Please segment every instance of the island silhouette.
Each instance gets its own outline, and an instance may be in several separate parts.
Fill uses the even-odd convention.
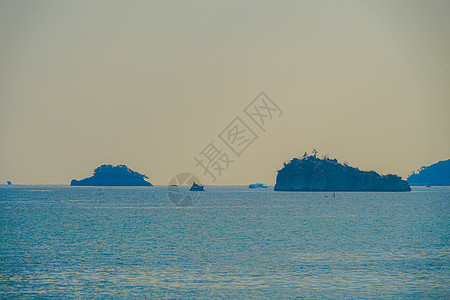
[[[72,186],[151,186],[153,185],[149,182],[144,179],[149,179],[146,175],[136,172],[130,169],[124,165],[119,165],[115,166],[107,164],[104,164],[94,170],[94,175],[90,177],[81,180],[77,180],[73,179],[70,184]]]
[[[424,166],[419,169],[411,174],[407,179],[408,183],[413,186],[450,186],[450,159],[446,160],[440,161],[436,163],[429,166]]]
[[[193,182],[193,184],[189,190],[190,191],[205,191],[204,188],[204,186],[200,184],[198,184],[195,182]]]
[[[381,175],[373,171],[362,171],[354,167],[339,163],[336,159],[331,159],[325,156],[321,159],[316,156],[316,152],[312,155],[305,154],[300,158],[295,158],[287,163],[284,163],[284,167],[278,171],[274,191],[410,191],[411,189],[407,181],[403,180],[399,176],[390,174],[388,175]]]

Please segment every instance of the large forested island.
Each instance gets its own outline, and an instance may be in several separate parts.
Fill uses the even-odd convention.
[[[362,171],[356,168],[340,163],[335,159],[325,157],[321,159],[313,155],[309,155],[305,154],[302,158],[293,158],[289,163],[284,163],[284,167],[278,171],[274,191],[410,191],[411,189],[408,183],[400,177],[396,175],[380,175],[374,171]]]
[[[410,185],[415,186],[450,186],[450,159],[442,161],[436,163],[429,166],[424,166],[415,172],[410,175],[407,180]]]
[[[80,180],[72,180],[70,185],[73,186],[153,186],[150,182],[144,180],[149,178],[145,175],[141,174],[130,169],[124,165],[119,165],[115,166],[111,165],[102,165],[94,170],[94,175],[90,177]]]

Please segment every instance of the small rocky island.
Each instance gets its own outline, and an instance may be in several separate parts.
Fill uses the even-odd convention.
[[[111,165],[102,165],[94,170],[94,175],[90,177],[81,180],[77,180],[73,179],[70,184],[72,186],[153,186],[150,182],[144,180],[149,178],[145,175],[141,174],[130,169],[124,165],[119,165],[115,166]]]
[[[195,182],[193,182],[193,184],[189,190],[190,191],[205,191],[204,188],[204,186],[200,184],[200,185]]]
[[[315,154],[308,156],[306,152],[302,158],[293,158],[289,163],[284,163],[284,167],[278,171],[274,191],[410,191],[411,189],[408,183],[400,177],[396,175],[380,175],[374,171],[362,171],[357,168],[351,167],[346,164],[341,164],[335,159],[330,159],[326,157],[319,159]]]

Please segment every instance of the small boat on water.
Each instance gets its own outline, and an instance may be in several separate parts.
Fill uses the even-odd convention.
[[[194,181],[193,184],[191,188],[190,187],[189,191],[205,191],[204,188],[204,186],[202,185],[196,184]]]
[[[261,183],[257,183],[259,182],[252,184],[249,185],[249,188],[253,189],[256,188],[267,188],[267,186]]]

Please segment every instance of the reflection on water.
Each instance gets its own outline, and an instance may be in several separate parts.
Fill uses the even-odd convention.
[[[194,207],[175,207],[167,197],[167,187],[135,188],[101,188],[91,188],[56,186],[6,186],[0,188],[0,294],[1,298],[70,297],[133,297],[145,295],[150,298],[320,298],[446,298],[450,279],[449,248],[449,212],[450,188],[416,189],[409,193],[338,193],[335,198],[324,198],[325,193],[297,193],[250,190],[245,187],[209,187]]]

